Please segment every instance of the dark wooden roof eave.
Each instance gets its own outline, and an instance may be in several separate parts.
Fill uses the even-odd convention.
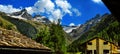
[[[82,45],[83,45],[94,39],[98,38],[104,40],[113,44],[116,46],[119,46],[114,43],[104,39],[100,37],[94,37],[90,39],[81,44]]]
[[[33,48],[29,48],[17,47],[4,46],[0,46],[0,51],[22,51],[26,52],[24,51],[29,52],[46,52],[50,53],[53,52],[49,49],[45,49],[41,48],[42,49]]]

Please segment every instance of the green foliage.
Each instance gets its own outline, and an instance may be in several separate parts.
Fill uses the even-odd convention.
[[[39,29],[37,35],[36,33],[36,37],[32,38],[37,40],[36,41],[41,43],[46,44],[49,39],[47,39],[51,36],[50,35],[49,27],[45,26],[46,27],[42,28]]]
[[[65,44],[66,44],[64,31],[63,30],[61,26],[59,25],[52,24],[51,27],[51,36],[53,37],[54,47],[56,48],[54,48],[56,52],[65,52],[66,48]]]
[[[43,28],[39,29],[39,31],[34,39],[38,42],[39,42],[45,45],[46,46],[50,47],[55,53],[59,53],[62,54],[66,52],[66,43],[64,31],[63,31],[61,26],[60,25],[52,24],[51,23],[50,27],[46,26]]]

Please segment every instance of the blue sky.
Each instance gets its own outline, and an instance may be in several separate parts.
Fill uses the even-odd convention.
[[[92,18],[97,14],[98,14],[102,15],[106,13],[110,13],[106,6],[103,4],[101,0],[1,0],[0,3],[0,11],[7,12],[5,13],[10,13],[22,10],[22,9],[26,8],[29,14],[33,15],[34,14],[38,14],[43,15],[47,17],[52,21],[54,21],[55,19],[56,23],[58,19],[61,19],[62,25],[77,25],[85,23],[85,22],[91,18]]]

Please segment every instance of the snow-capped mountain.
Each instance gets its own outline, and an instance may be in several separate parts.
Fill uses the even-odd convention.
[[[90,27],[95,25],[95,24],[101,20],[101,19],[100,15],[96,15],[95,17],[89,20],[84,24],[83,24],[80,26],[63,26],[63,28],[66,33],[70,33],[71,36],[73,36],[72,32],[73,34],[75,31],[76,30],[80,30],[80,33],[82,29],[84,33],[86,31],[90,28]]]
[[[41,22],[47,24],[52,23],[48,20],[50,19],[48,19],[44,16],[37,15],[35,16],[34,16],[33,20],[39,22]]]
[[[108,15],[109,14],[105,14],[102,16],[101,17],[98,13],[95,17],[87,21],[86,22],[86,23],[81,25],[81,26],[75,28],[77,29],[71,29],[73,30],[67,33],[72,37],[73,37],[74,41],[75,40],[80,37],[80,36],[86,32],[92,27],[94,26],[101,21],[101,19]],[[64,31],[69,30],[72,28],[65,29],[67,28],[63,28],[66,30]]]
[[[48,24],[50,24],[51,23],[49,19],[44,16],[36,15],[33,17],[28,13],[26,9],[24,9],[22,10],[17,12],[6,14],[9,16],[13,18],[15,18],[25,20],[31,20],[43,23]]]
[[[28,13],[26,9],[23,9],[23,10],[9,14],[10,17],[21,19],[26,20],[31,20],[32,18],[32,16]]]

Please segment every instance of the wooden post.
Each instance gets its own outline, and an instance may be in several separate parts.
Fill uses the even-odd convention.
[[[99,54],[99,38],[97,36],[96,43],[96,53]]]
[[[112,54],[112,44],[110,42],[110,54]]]

